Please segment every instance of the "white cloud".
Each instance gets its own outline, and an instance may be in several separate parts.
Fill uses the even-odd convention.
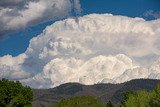
[[[160,19],[152,21],[146,21],[140,18],[132,18],[121,16],[115,16],[108,14],[92,14],[81,17],[78,19],[68,19],[54,23],[53,25],[47,27],[39,36],[35,37],[31,40],[28,48],[25,53],[17,57],[7,56],[0,58],[0,66],[8,66],[6,67],[1,67],[1,71],[6,71],[6,75],[8,75],[6,69],[10,73],[11,71],[16,73],[17,69],[25,74],[25,78],[20,80],[24,83],[31,86],[37,88],[43,88],[54,87],[63,83],[70,82],[79,82],[85,84],[92,84],[100,82],[110,83],[118,83],[138,78],[159,78],[160,73],[159,62],[150,66],[145,68],[145,65],[141,65],[143,61],[148,61],[148,63],[153,63],[150,56],[156,57],[160,55],[159,41],[160,37]],[[8,60],[4,60],[4,58],[8,58]],[[13,68],[9,71],[8,68]],[[15,63],[18,61],[20,63]]]
[[[46,87],[53,87],[58,85],[61,84],[69,82],[77,82],[85,84],[92,84],[100,82],[105,78],[110,79],[114,78],[120,75],[127,69],[129,69],[133,67],[132,65],[132,61],[127,57],[124,55],[118,55],[116,56],[107,56],[109,57],[104,56],[100,56],[94,57],[85,61],[86,60],[78,59],[73,57],[69,58],[57,58],[52,60],[44,66],[43,72],[40,73],[32,78],[30,78],[26,80],[22,80],[23,83],[29,84],[33,87],[39,87],[37,88]],[[38,81],[39,83],[38,85],[32,84],[34,83]],[[48,84],[48,86],[45,85]]]
[[[26,57],[26,55],[24,54],[22,54],[16,57],[13,57],[9,55],[7,55],[3,57],[0,58],[0,78],[16,79],[22,79],[30,77],[30,74],[22,70],[22,67],[21,67],[24,62],[24,61]]]

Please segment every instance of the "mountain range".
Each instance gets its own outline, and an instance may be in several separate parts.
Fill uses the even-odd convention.
[[[111,101],[118,107],[123,96],[123,93],[130,90],[131,91],[144,90],[149,91],[153,89],[159,82],[160,84],[160,80],[146,79],[135,79],[137,80],[132,80],[124,83],[118,84],[100,84],[88,85],[84,85],[77,83],[69,83],[63,84],[57,87],[48,89],[33,89],[34,94],[34,98],[33,103],[32,102],[33,107],[49,107],[63,99],[64,99],[76,96],[94,96],[98,98],[104,102]]]

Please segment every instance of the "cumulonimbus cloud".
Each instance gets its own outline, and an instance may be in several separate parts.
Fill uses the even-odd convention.
[[[141,18],[133,18],[122,16],[114,16],[110,14],[92,14],[74,19],[70,18],[65,20],[56,22],[52,25],[47,27],[43,32],[43,33],[31,39],[29,46],[26,52],[16,57],[6,56],[0,58],[0,78],[6,77],[5,78],[17,79],[26,84],[30,86],[36,88],[45,88],[54,87],[61,84],[68,82],[79,82],[85,84],[93,84],[101,82],[104,83],[119,83],[133,79],[140,78],[153,78],[160,79],[160,67],[159,69],[160,62],[157,57],[159,57],[160,53],[160,19],[149,21],[147,21]],[[154,64],[146,67],[143,62],[146,61],[150,64],[154,60]],[[8,75],[13,73],[15,75]],[[151,61],[152,57],[156,59],[152,59]]]
[[[80,14],[81,10],[80,1],[78,0],[4,0],[0,0],[0,37],[4,36],[8,31],[11,31],[16,30],[22,28],[26,28],[24,27],[29,26],[44,22],[45,21],[61,19],[66,17],[69,16],[72,11],[73,11],[77,14]]]

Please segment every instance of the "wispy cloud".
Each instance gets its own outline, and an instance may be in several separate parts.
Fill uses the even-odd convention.
[[[160,18],[160,11],[156,11],[150,10],[148,12],[147,10],[144,14],[145,17],[152,17],[156,19]]]

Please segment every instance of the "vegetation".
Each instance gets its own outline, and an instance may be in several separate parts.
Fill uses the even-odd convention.
[[[124,93],[123,98],[121,102],[121,107],[160,107],[160,84],[158,85],[151,91],[150,92],[141,90],[137,91],[133,92],[135,91],[128,91]],[[107,102],[106,104],[101,102],[101,101],[94,97],[90,96],[81,96],[79,97],[75,97],[68,99],[64,99],[59,102],[59,103],[54,105],[53,107],[114,107],[114,106],[111,101]]]
[[[110,100],[106,105],[106,107],[114,107],[114,106]]]
[[[123,99],[121,103],[121,107],[160,107],[160,84],[156,86],[154,90],[150,92],[144,91],[136,91],[138,92],[129,91],[124,94]]]
[[[148,92],[146,91],[141,90],[139,91],[133,92],[135,91],[128,91],[124,93],[123,98],[121,102],[121,107],[160,107],[160,84],[156,86],[153,91]],[[52,107],[114,107],[114,106],[111,102],[110,100],[109,102],[105,104],[101,102],[101,101],[94,97],[88,96],[83,96],[79,97],[75,97],[68,99],[64,99],[57,104]]]
[[[30,87],[26,86],[25,87],[23,86],[22,85],[19,81],[10,81],[5,79],[1,79],[3,80],[0,80],[0,107],[31,107],[31,102],[33,98],[33,93]]]
[[[94,97],[90,96],[78,96],[80,97],[75,97],[68,99],[64,99],[62,100],[57,104],[52,107],[113,107],[113,104],[109,101],[107,104],[107,105],[101,102],[101,101]]]
[[[31,88],[27,86],[22,86],[22,84],[18,81],[12,81],[4,79],[3,79],[1,80],[0,81],[0,107],[29,107],[33,106],[31,104],[33,97],[33,93]],[[123,94],[123,98],[121,102],[121,107],[160,107],[160,84],[159,84],[151,91],[145,91],[141,90],[137,91],[128,91]],[[52,106],[55,107],[114,107],[114,106],[111,101],[105,103],[95,97],[91,96],[76,96],[78,97],[74,97],[67,99],[63,99],[58,103]],[[68,92],[71,94],[70,91]],[[71,90],[73,88],[72,86]],[[75,85],[74,88],[75,90]],[[70,88],[68,89],[70,90]]]

